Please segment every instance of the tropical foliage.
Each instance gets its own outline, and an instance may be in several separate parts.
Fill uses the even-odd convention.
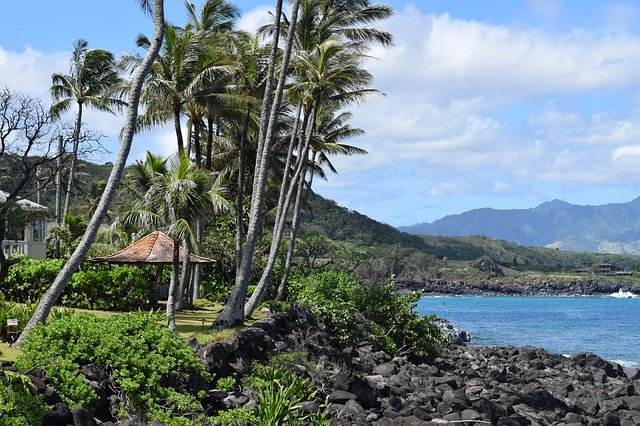
[[[442,334],[432,323],[432,317],[421,317],[414,310],[419,294],[397,294],[395,284],[390,280],[383,284],[370,287],[362,285],[354,275],[335,270],[314,273],[307,277],[297,278],[291,285],[296,287],[292,292],[292,300],[309,306],[320,315],[328,320],[340,341],[352,344],[362,340],[376,341],[387,353],[397,355],[409,355],[419,359],[435,355],[438,345],[444,341]]]
[[[123,399],[120,408],[122,416],[138,413],[145,418],[163,417],[163,413],[182,415],[196,411],[201,407],[196,395],[201,383],[209,379],[202,365],[187,343],[159,323],[160,317],[156,314],[131,313],[112,317],[102,318],[89,314],[65,316],[34,328],[28,335],[22,346],[22,352],[16,364],[19,368],[42,369],[68,405],[90,408],[99,396],[85,380],[79,369],[79,365],[92,363],[102,370]]]

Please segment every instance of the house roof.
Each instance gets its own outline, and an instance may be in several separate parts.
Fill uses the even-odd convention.
[[[18,198],[16,202],[21,209],[25,211],[34,212],[39,212],[37,211],[45,212],[49,211],[47,207],[32,201],[22,198]],[[7,192],[0,190],[0,203],[5,203],[9,195]]]
[[[129,264],[171,264],[173,260],[173,240],[165,234],[159,231],[155,231],[112,255],[90,259],[94,262],[103,262]],[[191,254],[190,259],[190,263],[209,264],[214,263],[215,260]],[[179,249],[179,257],[181,263],[184,259],[184,250],[181,246]]]

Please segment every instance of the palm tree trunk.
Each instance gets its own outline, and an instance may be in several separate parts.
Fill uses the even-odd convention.
[[[78,110],[74,129],[73,142],[73,147],[68,179],[62,218],[66,217],[68,215],[70,202],[70,196],[73,190],[73,185],[79,147],[80,131],[81,129],[83,106],[82,102],[78,102]]]
[[[58,156],[56,160],[56,191],[55,210],[56,224],[60,227],[62,223],[62,158],[64,149],[63,144],[63,137],[59,135],[58,144]],[[59,235],[55,235],[55,259],[60,258],[60,239]]]
[[[282,210],[277,212],[268,259],[259,282],[250,298],[245,305],[244,310],[245,317],[249,317],[266,294],[270,283],[280,247],[284,230],[286,220],[294,189],[298,188],[298,182],[304,180],[308,153],[313,129],[315,122],[313,118],[315,115],[315,102],[311,112],[305,119],[307,123],[304,144],[300,148],[295,171],[293,176],[285,198],[282,204]]]
[[[176,300],[179,296],[178,292],[179,282],[179,257],[180,241],[177,239],[173,239],[173,255],[171,276],[166,307],[167,324],[169,329],[173,331],[177,331],[175,320]]]
[[[44,295],[32,317],[19,337],[16,344],[20,345],[28,333],[36,324],[44,322],[48,316],[51,309],[59,298],[71,276],[85,258],[114,197],[118,186],[122,178],[136,126],[138,106],[142,87],[146,77],[161,47],[164,34],[164,0],[154,0],[154,36],[149,49],[134,76],[129,93],[129,101],[125,120],[121,134],[121,142],[119,151],[99,204],[89,223],[86,231],[77,247]]]
[[[174,108],[174,127],[176,135],[177,145],[179,155],[185,155],[185,149],[182,132],[181,126],[180,113],[180,107],[178,106]]]
[[[292,224],[290,230],[290,242],[285,259],[282,278],[278,287],[276,298],[278,300],[284,300],[285,293],[292,263],[293,256],[297,236],[301,220],[301,213],[302,197],[305,180],[304,178],[298,182],[298,186],[296,196],[293,212]],[[308,187],[308,191],[310,191],[314,175],[312,170],[309,180]],[[314,151],[311,160],[311,164],[314,164],[316,159],[317,151]]]
[[[239,271],[243,253],[242,246],[244,238],[244,192],[245,184],[244,180],[245,164],[245,151],[246,147],[249,123],[251,115],[251,106],[249,103],[246,110],[239,142],[239,157],[238,180],[238,184],[236,204],[236,259],[235,266],[236,272]]]
[[[210,171],[212,168],[212,161],[213,139],[213,120],[214,120],[212,116],[208,115],[207,118],[207,136],[206,149],[205,168]]]
[[[240,267],[236,272],[236,282],[229,298],[223,309],[214,322],[214,326],[218,328],[227,328],[242,322],[244,311],[244,305],[251,273],[254,251],[262,229],[262,213],[269,167],[269,153],[273,139],[275,124],[283,94],[287,68],[292,49],[294,31],[291,30],[288,38],[278,83],[274,96],[273,103],[271,94],[275,70],[275,63],[280,32],[280,24],[282,8],[282,0],[278,0],[276,8],[275,25],[272,43],[268,75],[261,113],[260,137],[259,138],[251,206],[246,240],[243,250]],[[297,14],[299,0],[294,0],[293,11]],[[295,21],[292,17],[291,25],[295,25]]]
[[[193,301],[200,298],[201,272],[201,265],[195,264],[193,270],[193,275],[192,290],[190,294],[190,303],[193,304]],[[202,243],[203,238],[204,234],[204,218],[200,216],[196,221],[196,240],[198,244]]]
[[[190,259],[190,249],[189,245],[185,243],[183,246],[185,254],[182,264],[182,270],[181,277],[180,281],[178,285],[177,296],[175,308],[176,311],[180,311],[184,310],[185,306],[185,296],[187,292],[187,287],[190,281],[190,272],[191,268]]]
[[[193,145],[195,161],[196,166],[199,168],[201,167],[201,158],[202,158],[200,142],[200,120],[198,119],[193,122]]]

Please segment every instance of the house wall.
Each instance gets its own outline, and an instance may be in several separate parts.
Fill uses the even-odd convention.
[[[34,259],[46,259],[46,237],[48,236],[49,226],[49,221],[44,217],[39,217],[39,219],[43,221],[43,226],[40,230],[43,234],[39,241],[34,241],[34,223],[33,221],[37,219],[34,217],[27,225],[25,228],[25,240],[27,243],[28,257]]]

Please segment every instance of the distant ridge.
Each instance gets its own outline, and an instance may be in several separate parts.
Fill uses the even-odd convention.
[[[596,206],[588,206],[575,205],[559,200],[548,201],[530,209],[499,210],[490,208],[475,209],[460,214],[450,215],[430,223],[423,223],[397,228],[402,231],[414,234],[425,234],[447,236],[483,235],[493,239],[501,239],[529,246],[545,247],[582,252],[625,254],[640,254],[640,197],[628,203],[615,203]]]

